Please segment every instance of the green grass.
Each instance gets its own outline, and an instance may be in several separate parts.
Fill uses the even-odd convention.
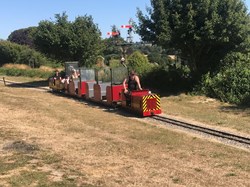
[[[15,153],[11,156],[7,156],[0,159],[0,173],[3,174],[14,169],[20,168],[23,167],[29,163],[27,162],[33,159],[33,157],[31,156],[19,153]]]
[[[29,186],[33,184],[33,185],[47,187],[55,187],[66,186],[73,187],[77,186],[75,182],[73,180],[69,180],[65,179],[61,181],[50,181],[48,175],[49,177],[49,172],[45,172],[29,171],[24,171],[17,175],[16,175],[9,179],[8,181],[11,186],[16,187]]]
[[[54,155],[46,153],[42,153],[42,155],[41,153],[42,159],[45,164],[49,164],[58,163],[63,159],[58,155],[52,154]]]
[[[33,154],[27,154],[14,151],[10,152],[10,150],[8,155],[7,153],[5,156],[0,157],[0,174],[3,178],[0,180],[4,180],[8,184],[13,187],[19,187],[35,185],[36,186],[52,187],[67,186],[73,186],[71,187],[77,186],[76,180],[79,173],[71,171],[67,171],[59,180],[55,180],[51,179],[54,175],[52,174],[52,170],[57,171],[65,171],[60,167],[61,158],[56,155],[45,152],[41,152]],[[38,169],[41,167],[47,167],[52,169],[45,171]],[[66,174],[77,176],[74,178],[70,177]],[[33,160],[36,160],[36,162],[32,163]],[[13,153],[10,157],[10,153]],[[1,182],[0,185],[1,187]]]
[[[0,75],[15,76],[33,77],[44,78],[48,78],[54,74],[53,72],[42,71],[38,69],[23,69],[11,68],[7,68],[1,67],[0,70]]]
[[[48,179],[47,177],[48,173],[44,172],[34,172],[24,171],[17,175],[15,175],[8,180],[9,184],[11,184],[11,186],[19,187],[20,186],[30,186],[30,185],[35,183],[39,186],[46,186]]]

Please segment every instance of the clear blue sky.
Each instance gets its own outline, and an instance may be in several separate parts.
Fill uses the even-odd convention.
[[[108,37],[107,34],[111,29],[112,24],[118,27],[122,25],[127,24],[130,18],[137,22],[136,13],[137,12],[136,7],[140,8],[144,12],[146,12],[146,6],[150,6],[150,0],[1,0],[0,3],[0,39],[7,39],[11,32],[22,28],[26,28],[32,26],[38,26],[38,23],[43,20],[49,20],[54,21],[54,14],[62,14],[62,12],[66,12],[69,17],[69,21],[74,21],[77,16],[83,16],[85,15],[92,16],[94,20],[94,23],[98,25],[98,27],[102,33],[102,37],[104,38]],[[126,38],[126,29],[120,29],[122,37]],[[249,10],[250,8],[250,0],[244,0]],[[134,41],[139,41],[139,36],[134,35]]]
[[[146,6],[150,6],[150,0],[0,0],[0,39],[6,39],[10,35],[12,31],[33,26],[38,26],[38,23],[43,20],[48,20],[55,21],[54,14],[61,14],[65,11],[68,16],[70,21],[74,21],[76,17],[81,16],[87,15],[93,17],[94,23],[98,25],[98,27],[102,33],[102,37],[104,38],[108,37],[107,32],[111,31],[111,26],[116,25],[121,31],[121,36],[126,38],[127,34],[127,30],[119,27],[122,25],[127,24],[130,18],[137,22],[136,13],[137,12],[136,7],[140,8],[142,11],[146,12]],[[134,36],[134,41],[139,41],[139,36]]]

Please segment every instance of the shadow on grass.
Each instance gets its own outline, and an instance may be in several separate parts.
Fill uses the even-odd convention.
[[[33,88],[45,90],[49,90],[48,85],[48,81],[46,80],[33,81],[27,82],[21,82],[23,83],[17,82],[6,80],[2,80],[0,81],[4,82],[5,86],[19,88]]]
[[[51,91],[52,94],[58,97],[69,98],[67,99],[72,99],[79,102],[92,108],[97,108],[103,110],[104,112],[117,114],[118,115],[126,117],[132,117],[143,118],[140,114],[133,112],[128,108],[124,108],[120,106],[122,105],[115,105],[111,106],[104,101],[102,102],[98,102],[91,99],[87,99],[83,97],[73,96],[70,95],[63,92],[57,91]]]
[[[232,113],[238,115],[238,114],[242,114],[244,112],[247,118],[247,116],[250,116],[250,108],[247,106],[242,106],[232,105],[230,106],[221,106],[220,109],[222,112],[228,113]]]

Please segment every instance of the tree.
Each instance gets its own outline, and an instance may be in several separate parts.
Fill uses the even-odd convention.
[[[97,26],[93,22],[92,16],[80,16],[76,18],[73,22],[68,21],[68,17],[65,12],[61,15],[56,13],[55,17],[56,21],[52,22],[47,20],[39,22],[39,25],[33,35],[35,44],[38,49],[49,56],[53,58],[58,59],[62,61],[80,61],[80,65],[86,66],[90,66],[95,63],[95,57],[100,54],[101,46],[101,35],[100,31]]]
[[[28,27],[30,28],[25,28],[13,31],[10,35],[9,35],[7,40],[21,45],[26,45],[32,48],[34,48],[33,39],[31,35],[32,31],[36,28],[34,27]]]
[[[149,62],[146,56],[144,56],[141,52],[137,51],[135,51],[135,52],[131,54],[128,58],[128,65],[129,69],[134,70],[141,76],[143,77],[144,76],[148,73],[153,66]]]
[[[108,64],[110,60],[115,59],[119,60],[120,61],[121,56],[121,52],[120,47],[116,45],[115,39],[112,37],[106,39],[105,40],[104,38],[103,43],[105,47],[103,51],[104,56],[107,61]]]
[[[232,52],[227,55],[224,60],[225,62],[225,66],[221,68],[219,72],[215,75],[207,74],[203,76],[203,80],[201,84],[197,90],[204,94],[208,95],[208,96],[217,98],[223,101],[250,106],[250,71],[249,66],[250,68],[250,63],[249,59],[250,53],[248,54],[236,53]]]
[[[56,62],[46,58],[40,53],[32,49],[27,46],[17,44],[12,42],[6,41],[0,41],[0,66],[1,66],[8,63],[21,64],[25,64],[31,66],[29,67],[37,68],[41,66],[42,65],[52,65],[50,66],[56,65]]]
[[[147,8],[148,15],[143,15],[142,11],[138,10],[137,14],[139,21],[138,30],[137,30],[143,41],[148,41],[166,48],[173,48],[177,51],[180,51],[181,55],[188,60],[190,68],[195,75],[200,75],[210,71],[214,71],[218,66],[226,54],[231,51],[240,51],[249,50],[250,19],[245,5],[242,0],[159,0],[151,0],[152,8]]]

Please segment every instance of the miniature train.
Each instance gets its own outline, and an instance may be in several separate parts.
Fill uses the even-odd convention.
[[[96,102],[110,106],[120,106],[143,117],[161,114],[160,101],[160,97],[156,94],[152,93],[146,89],[133,91],[131,92],[130,105],[127,104],[127,100],[124,94],[123,81],[128,75],[128,69],[125,67],[107,68],[99,69],[99,70],[87,68],[79,67],[77,62],[65,62],[65,71],[66,75],[63,79],[59,76],[51,77],[49,80],[49,87],[54,91],[58,91],[66,94],[72,96],[86,99],[91,101]],[[77,71],[77,76],[72,76],[76,73]]]

